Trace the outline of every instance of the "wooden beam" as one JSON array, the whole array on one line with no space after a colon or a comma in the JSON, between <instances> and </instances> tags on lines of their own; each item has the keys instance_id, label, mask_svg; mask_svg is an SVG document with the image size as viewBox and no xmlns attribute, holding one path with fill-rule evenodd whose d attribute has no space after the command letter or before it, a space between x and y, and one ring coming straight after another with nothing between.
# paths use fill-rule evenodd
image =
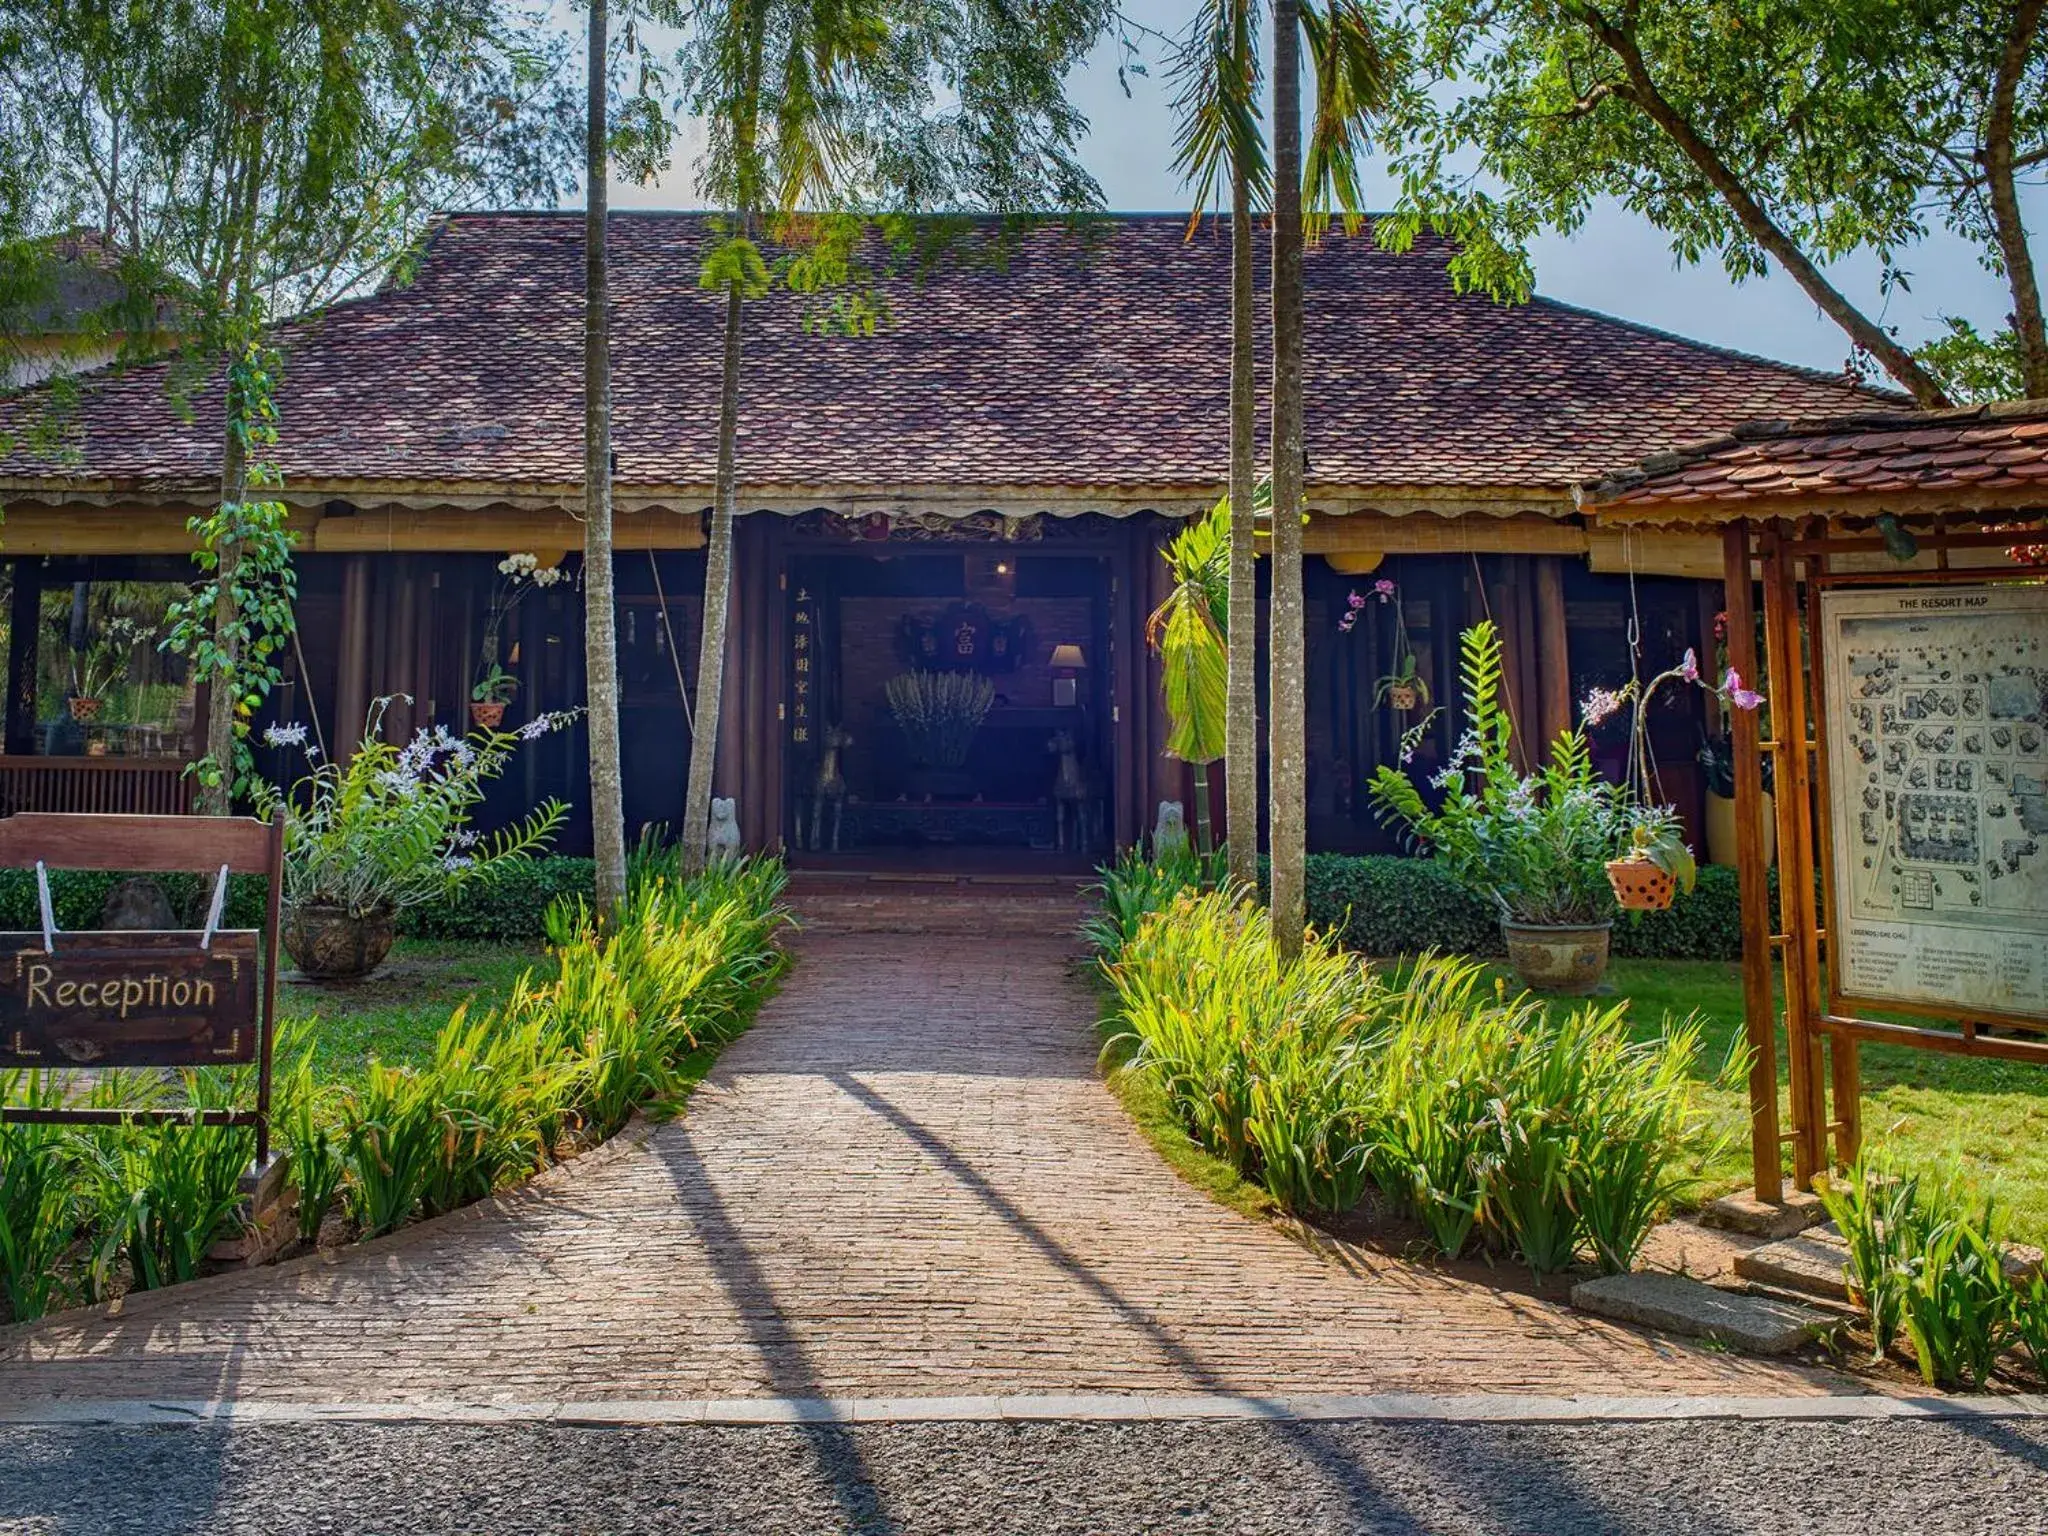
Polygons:
<instances>
[{"instance_id":1,"label":"wooden beam","mask_svg":"<svg viewBox=\"0 0 2048 1536\"><path fill-rule=\"evenodd\" d=\"M302 551L320 553L419 552L505 553L516 550L582 549L583 525L565 510L486 509L368 510L331 517L318 510L294 507L288 520ZM0 529L0 546L8 555L190 555L195 543L186 526L187 508L166 506L78 507L17 504L9 507ZM701 520L694 515L652 511L619 513L615 535L619 549L689 550L703 547Z\"/></svg>"},{"instance_id":2,"label":"wooden beam","mask_svg":"<svg viewBox=\"0 0 2048 1536\"><path fill-rule=\"evenodd\" d=\"M346 560L343 573L336 707L332 748L337 760L347 763L359 745L369 704L370 606L370 568L366 557L356 556Z\"/></svg>"},{"instance_id":3,"label":"wooden beam","mask_svg":"<svg viewBox=\"0 0 2048 1536\"><path fill-rule=\"evenodd\" d=\"M1777 1203L1783 1198L1779 1126L1773 952L1769 914L1768 865L1764 850L1764 802L1759 724L1754 711L1735 710L1732 718L1736 813L1738 837L1737 868L1741 928L1745 1032L1750 1054L1749 1080L1753 1183L1757 1199ZM1738 521L1723 531L1725 591L1730 665L1753 687L1757 679L1756 624L1747 523Z\"/></svg>"},{"instance_id":4,"label":"wooden beam","mask_svg":"<svg viewBox=\"0 0 2048 1536\"><path fill-rule=\"evenodd\" d=\"M1587 549L1586 531L1575 523L1540 517L1496 517L1476 514L1453 518L1424 513L1393 517L1356 513L1340 516L1313 515L1304 531L1305 554L1370 554L1497 553L1583 555Z\"/></svg>"},{"instance_id":5,"label":"wooden beam","mask_svg":"<svg viewBox=\"0 0 2048 1536\"><path fill-rule=\"evenodd\" d=\"M1643 528L1594 528L1587 532L1588 567L1596 573L1625 574L1632 569L1636 574L1718 580L1723 576L1723 540L1714 532L1681 532Z\"/></svg>"},{"instance_id":6,"label":"wooden beam","mask_svg":"<svg viewBox=\"0 0 2048 1536\"><path fill-rule=\"evenodd\" d=\"M11 561L13 578L10 613L10 627L4 737L5 752L10 756L31 754L35 749L43 571L40 557Z\"/></svg>"},{"instance_id":7,"label":"wooden beam","mask_svg":"<svg viewBox=\"0 0 2048 1536\"><path fill-rule=\"evenodd\" d=\"M1584 503L1581 508L1607 527L1642 522L1671 528L1719 526L1737 518L1757 523L1773 520L1872 518L1886 511L1902 518L1980 513L2042 513L2048 497L2040 487L1975 488L1951 487L1931 492L1898 491L1835 495L1803 493L1678 503L1670 501L1610 504Z\"/></svg>"}]
</instances>

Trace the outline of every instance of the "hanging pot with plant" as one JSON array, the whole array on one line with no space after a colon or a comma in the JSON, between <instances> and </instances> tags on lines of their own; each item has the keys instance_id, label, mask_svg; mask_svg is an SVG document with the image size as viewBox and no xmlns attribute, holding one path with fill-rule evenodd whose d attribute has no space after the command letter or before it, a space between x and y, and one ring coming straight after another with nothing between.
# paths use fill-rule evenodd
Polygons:
<instances>
[{"instance_id":1,"label":"hanging pot with plant","mask_svg":"<svg viewBox=\"0 0 2048 1536\"><path fill-rule=\"evenodd\" d=\"M1606 862L1605 870L1616 900L1624 910L1659 911L1668 909L1680 887L1689 894L1695 886L1697 871L1695 857L1683 840L1676 819L1668 807L1637 808L1631 846L1623 857Z\"/></svg>"},{"instance_id":2,"label":"hanging pot with plant","mask_svg":"<svg viewBox=\"0 0 2048 1536\"><path fill-rule=\"evenodd\" d=\"M1397 670L1378 680L1374 702L1388 705L1396 711L1405 713L1429 704L1431 695L1426 682L1418 672L1415 654L1411 651L1403 653Z\"/></svg>"}]
</instances>

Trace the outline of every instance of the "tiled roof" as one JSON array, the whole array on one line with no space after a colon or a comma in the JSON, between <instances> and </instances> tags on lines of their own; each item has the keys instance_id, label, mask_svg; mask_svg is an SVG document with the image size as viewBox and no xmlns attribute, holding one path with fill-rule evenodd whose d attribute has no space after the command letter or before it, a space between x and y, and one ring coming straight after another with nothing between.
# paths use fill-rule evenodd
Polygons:
<instances>
[{"instance_id":1,"label":"tiled roof","mask_svg":"<svg viewBox=\"0 0 2048 1536\"><path fill-rule=\"evenodd\" d=\"M1936 501L1961 510L2031 500L2048 505L2048 402L2036 399L1929 412L1875 411L1797 422L1761 421L1740 426L1727 435L1648 457L1637 465L1582 484L1580 503L1623 514L1664 512L1672 518L1740 516L1792 506L1824 513L1832 503L1871 511L1889 499L1901 510L1937 510Z\"/></svg>"},{"instance_id":2,"label":"tiled roof","mask_svg":"<svg viewBox=\"0 0 2048 1536\"><path fill-rule=\"evenodd\" d=\"M1228 238L1220 224L1187 241L1177 215L1104 219L1089 238L1055 226L1032 231L1006 263L890 280L894 324L871 338L805 335L794 301L783 295L748 307L739 463L747 486L1214 486L1225 477L1227 450ZM1563 489L1608 465L1753 418L1868 408L1880 399L1837 378L1725 351L1551 301L1510 308L1452 290L1441 242L1398 256L1335 234L1307 256L1307 437L1310 486ZM290 484L353 480L561 487L580 481L582 224L578 214L487 214L449 218L436 230L414 281L288 327L279 459ZM722 301L696 281L708 233L703 216L627 213L612 220L615 424L620 488L707 485L713 471ZM123 487L202 485L217 472L218 390L203 391L181 418L155 365L90 383L78 415L71 462L0 459L0 484L53 475Z\"/></svg>"}]
</instances>

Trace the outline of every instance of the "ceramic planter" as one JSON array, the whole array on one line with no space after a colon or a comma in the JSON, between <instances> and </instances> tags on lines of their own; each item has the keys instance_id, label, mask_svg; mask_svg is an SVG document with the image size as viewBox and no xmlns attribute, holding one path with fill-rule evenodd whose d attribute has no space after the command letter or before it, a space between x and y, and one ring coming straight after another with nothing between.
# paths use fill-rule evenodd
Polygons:
<instances>
[{"instance_id":1,"label":"ceramic planter","mask_svg":"<svg viewBox=\"0 0 2048 1536\"><path fill-rule=\"evenodd\" d=\"M473 725L484 730L497 730L503 722L508 706L504 701L475 701L470 704L470 715Z\"/></svg>"},{"instance_id":2,"label":"ceramic planter","mask_svg":"<svg viewBox=\"0 0 2048 1536\"><path fill-rule=\"evenodd\" d=\"M1524 924L1503 920L1502 930L1510 965L1526 988L1533 991L1567 995L1591 994L1601 983L1608 963L1611 923L1560 926Z\"/></svg>"},{"instance_id":3,"label":"ceramic planter","mask_svg":"<svg viewBox=\"0 0 2048 1536\"><path fill-rule=\"evenodd\" d=\"M75 696L68 700L68 709L73 720L82 723L95 719L101 710L103 701L99 697Z\"/></svg>"},{"instance_id":4,"label":"ceramic planter","mask_svg":"<svg viewBox=\"0 0 2048 1536\"><path fill-rule=\"evenodd\" d=\"M1610 861L1604 867L1617 900L1623 910L1656 911L1668 909L1674 897L1676 885L1673 877L1648 859L1628 858Z\"/></svg>"},{"instance_id":5,"label":"ceramic planter","mask_svg":"<svg viewBox=\"0 0 2048 1536\"><path fill-rule=\"evenodd\" d=\"M357 916L334 904L310 903L284 909L279 937L281 946L304 975L315 980L354 980L366 976L384 960L395 938L395 923L390 915Z\"/></svg>"},{"instance_id":6,"label":"ceramic planter","mask_svg":"<svg viewBox=\"0 0 2048 1536\"><path fill-rule=\"evenodd\" d=\"M1402 684L1389 685L1387 695L1390 706L1397 711L1405 712L1410 711L1417 707L1419 700L1417 689L1413 686Z\"/></svg>"},{"instance_id":7,"label":"ceramic planter","mask_svg":"<svg viewBox=\"0 0 2048 1536\"><path fill-rule=\"evenodd\" d=\"M1738 862L1738 831L1733 797L1709 793L1705 798L1705 828L1709 863L1733 868ZM1764 855L1767 868L1775 859L1776 831L1774 797L1767 791L1764 796Z\"/></svg>"}]
</instances>

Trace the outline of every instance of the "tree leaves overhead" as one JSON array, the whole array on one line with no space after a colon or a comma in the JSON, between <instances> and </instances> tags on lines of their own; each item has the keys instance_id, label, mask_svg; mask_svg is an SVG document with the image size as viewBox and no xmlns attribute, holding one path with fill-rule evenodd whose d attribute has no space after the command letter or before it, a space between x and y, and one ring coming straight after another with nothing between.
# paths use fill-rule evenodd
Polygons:
<instances>
[{"instance_id":1,"label":"tree leaves overhead","mask_svg":"<svg viewBox=\"0 0 2048 1536\"><path fill-rule=\"evenodd\" d=\"M1576 233L1597 201L1609 197L1658 226L1683 264L1715 260L1738 282L1784 267L1851 336L1854 346L1926 401L1940 396L1885 323L1832 290L1824 269L1849 255L1872 255L1883 265L1883 297L1910 285L1909 253L1938 222L1983 246L1989 265L2006 265L1994 218L1993 144L2009 137L2022 174L2041 160L2048 127L2048 75L2035 0L1679 0L1648 6L1604 0L1417 0L1423 72L1404 89L1385 138L1403 185L1400 215L1384 233L1399 248L1427 224L1459 240L1451 271L1461 286L1517 299L1530 289L1527 242L1542 230ZM2000 78L2011 80L2007 117L1997 118Z\"/></svg>"}]
</instances>

